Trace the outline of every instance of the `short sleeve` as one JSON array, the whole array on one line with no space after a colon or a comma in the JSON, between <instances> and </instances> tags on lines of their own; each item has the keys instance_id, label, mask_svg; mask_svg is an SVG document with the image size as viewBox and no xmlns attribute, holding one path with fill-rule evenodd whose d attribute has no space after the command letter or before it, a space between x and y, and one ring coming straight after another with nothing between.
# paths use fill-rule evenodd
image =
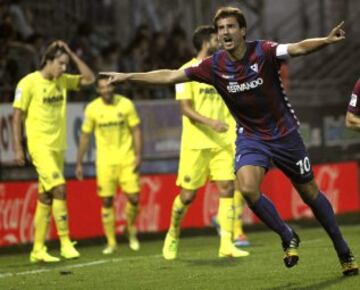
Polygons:
<instances>
[{"instance_id":1,"label":"short sleeve","mask_svg":"<svg viewBox=\"0 0 360 290\"><path fill-rule=\"evenodd\" d=\"M198 64L198 65L190 67L185 69L185 73L190 80L196 81L209 84L212 84L213 80L212 75L212 57L208 57Z\"/></svg>"},{"instance_id":2,"label":"short sleeve","mask_svg":"<svg viewBox=\"0 0 360 290\"><path fill-rule=\"evenodd\" d=\"M18 84L16 88L15 93L13 105L13 107L21 110L25 112L27 112L29 106L31 101L32 96L32 92L31 88L30 83L27 78L23 78Z\"/></svg>"},{"instance_id":3,"label":"short sleeve","mask_svg":"<svg viewBox=\"0 0 360 290\"><path fill-rule=\"evenodd\" d=\"M140 125L140 119L138 115L135 107L133 103L134 102L129 101L129 106L127 114L127 121L130 128L137 126L139 123Z\"/></svg>"},{"instance_id":4,"label":"short sleeve","mask_svg":"<svg viewBox=\"0 0 360 290\"><path fill-rule=\"evenodd\" d=\"M350 101L348 105L348 111L356 115L360 115L360 99L359 101L360 93L360 78L356 83L353 89L351 96Z\"/></svg>"},{"instance_id":5,"label":"short sleeve","mask_svg":"<svg viewBox=\"0 0 360 290\"><path fill-rule=\"evenodd\" d=\"M79 90L80 86L81 75L65 74L63 74L64 81L65 87L68 90Z\"/></svg>"},{"instance_id":6,"label":"short sleeve","mask_svg":"<svg viewBox=\"0 0 360 290\"><path fill-rule=\"evenodd\" d=\"M85 110L83 123L82 126L82 132L89 134L93 132L95 127L95 120L93 116L91 106L87 106Z\"/></svg>"},{"instance_id":7,"label":"short sleeve","mask_svg":"<svg viewBox=\"0 0 360 290\"><path fill-rule=\"evenodd\" d=\"M279 65L283 62L284 58L278 57L277 54L277 50L279 46L281 48L282 45L280 45L276 42L264 40L261 41L261 46L265 56L268 61L273 61L271 62L276 63Z\"/></svg>"}]
</instances>

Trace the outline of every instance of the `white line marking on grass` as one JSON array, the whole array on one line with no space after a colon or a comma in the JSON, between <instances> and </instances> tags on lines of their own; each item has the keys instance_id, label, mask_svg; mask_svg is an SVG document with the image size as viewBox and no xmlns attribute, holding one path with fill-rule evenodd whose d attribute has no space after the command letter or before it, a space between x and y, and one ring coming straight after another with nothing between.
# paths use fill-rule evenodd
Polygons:
<instances>
[{"instance_id":1,"label":"white line marking on grass","mask_svg":"<svg viewBox=\"0 0 360 290\"><path fill-rule=\"evenodd\" d=\"M113 259L103 260L105 259L84 263L75 264L66 266L66 265L50 268L43 268L35 270L19 272L17 273L0 273L0 279L8 277L10 277L28 275L32 275L46 272L57 271L61 269L67 269L82 268L97 265L109 263L115 263L123 261L135 260L139 260L145 258L154 258L163 257L160 255L150 255L146 256L126 257L115 258Z\"/></svg>"}]
</instances>

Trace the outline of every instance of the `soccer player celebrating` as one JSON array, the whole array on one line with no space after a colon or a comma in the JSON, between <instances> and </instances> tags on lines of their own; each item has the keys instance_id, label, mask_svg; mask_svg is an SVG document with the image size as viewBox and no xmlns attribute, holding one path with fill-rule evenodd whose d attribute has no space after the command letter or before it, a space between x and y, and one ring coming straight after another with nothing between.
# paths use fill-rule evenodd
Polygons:
<instances>
[{"instance_id":1,"label":"soccer player celebrating","mask_svg":"<svg viewBox=\"0 0 360 290\"><path fill-rule=\"evenodd\" d=\"M106 79L102 78L97 80L97 92L100 96L89 104L86 108L85 113L85 118L82 127L82 133L80 139L75 172L78 179L83 179L83 174L82 161L90 140L90 136L94 131L97 150L96 166L98 194L102 201L101 215L104 230L107 241L107 246L103 249L103 254L112 254L116 249L115 212L114 214L113 198L116 193L116 188L119 185L125 193L128 199L126 206L127 233L129 240L129 247L136 252L141 247L136 236L136 230L135 223L138 209L139 195L140 188L138 170L141 160L141 137L140 120L133 103L127 98L121 95L114 94L114 86L108 83Z\"/></svg>"},{"instance_id":2,"label":"soccer player celebrating","mask_svg":"<svg viewBox=\"0 0 360 290\"><path fill-rule=\"evenodd\" d=\"M359 78L353 89L350 101L348 105L348 107L346 117L346 127L353 130L360 131L360 98L359 100L360 94L360 80Z\"/></svg>"},{"instance_id":3,"label":"soccer player celebrating","mask_svg":"<svg viewBox=\"0 0 360 290\"><path fill-rule=\"evenodd\" d=\"M68 90L78 90L81 85L91 85L96 77L86 64L62 41L56 41L47 48L42 60L40 70L27 75L18 83L15 94L13 120L15 162L21 166L25 164L25 158L21 144L22 128L21 124L24 118L29 153L33 164L39 176L39 195L34 220L35 233L33 249L30 255L30 262L58 262L60 259L49 254L45 245L44 246L50 220L51 208L54 217L61 246L60 254L66 259L76 258L80 256L79 252L74 248L74 243L69 239L68 218L66 203L65 180L63 175L64 161L64 155L66 147L66 103ZM65 73L69 60L73 61L81 75L73 75Z\"/></svg>"},{"instance_id":4,"label":"soccer player celebrating","mask_svg":"<svg viewBox=\"0 0 360 290\"><path fill-rule=\"evenodd\" d=\"M170 227L166 236L163 248L163 255L165 259L171 260L177 257L181 221L186 213L188 207L195 198L197 189L204 185L208 177L216 182L220 195L218 216L221 238L219 252L220 257L232 256L237 257L246 256L250 253L236 249L232 244L233 210L233 193L234 189L233 182L235 178L233 168L233 151L234 135L230 132L229 127L234 121L220 96L213 86L196 82L190 82L176 85L176 99L180 101L183 128L182 135L178 177L176 183L181 188L180 193L173 202ZM193 33L193 43L198 55L181 67L184 68L199 64L201 60L215 52L218 46L216 31L212 26L201 26Z\"/></svg>"},{"instance_id":5,"label":"soccer player celebrating","mask_svg":"<svg viewBox=\"0 0 360 290\"><path fill-rule=\"evenodd\" d=\"M339 24L325 37L307 39L296 43L280 44L269 41L246 41L246 21L242 12L239 8L223 7L218 10L214 18L214 25L224 50L217 52L194 67L176 70L161 70L145 73L107 73L110 82L130 81L155 84L171 84L193 80L214 85L224 100L237 123L237 131L235 167L238 182L242 193L252 211L271 229L281 237L286 268L296 266L299 258L298 251L300 240L297 234L282 220L272 202L261 193L260 186L271 161L289 178L305 202L312 210L316 218L327 232L332 241L340 261L344 275L358 275L358 265L339 229L331 204L315 183L309 157L301 137L298 132L298 120L285 94L278 72L282 59L305 55L341 41L345 38L345 33L342 29L343 23Z\"/></svg>"}]
</instances>

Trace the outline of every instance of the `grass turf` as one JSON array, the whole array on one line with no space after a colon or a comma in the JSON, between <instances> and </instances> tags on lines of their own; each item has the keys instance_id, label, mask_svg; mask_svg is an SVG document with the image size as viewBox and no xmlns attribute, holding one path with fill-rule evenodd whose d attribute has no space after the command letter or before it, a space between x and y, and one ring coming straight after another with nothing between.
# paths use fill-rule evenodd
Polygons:
<instances>
[{"instance_id":1,"label":"grass turf","mask_svg":"<svg viewBox=\"0 0 360 290\"><path fill-rule=\"evenodd\" d=\"M341 268L331 243L324 231L320 228L295 227L302 241L300 248L300 260L297 266L290 269L285 268L282 259L283 255L278 237L270 231L257 231L248 233L252 244L248 249L252 254L248 257L237 259L217 259L218 237L213 236L184 237L180 242L178 259L174 261L165 261L161 255L162 240L144 241L140 252L131 252L125 243L120 243L118 252L110 257L101 255L102 246L78 246L82 255L80 259L52 264L29 264L28 259L28 252L13 254L1 254L0 259L0 289L30 289L34 290L41 289L159 289L268 289L274 290L293 289L360 289L360 276L352 277L342 277ZM343 233L356 256L360 257L360 245L359 240L360 226L342 226ZM51 253L57 255L59 251L52 248Z\"/></svg>"}]
</instances>

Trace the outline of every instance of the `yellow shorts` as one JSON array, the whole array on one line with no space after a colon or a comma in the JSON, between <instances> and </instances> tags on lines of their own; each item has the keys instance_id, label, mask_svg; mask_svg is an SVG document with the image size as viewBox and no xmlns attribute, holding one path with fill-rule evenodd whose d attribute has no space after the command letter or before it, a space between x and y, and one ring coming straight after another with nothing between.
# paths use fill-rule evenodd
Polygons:
<instances>
[{"instance_id":1,"label":"yellow shorts","mask_svg":"<svg viewBox=\"0 0 360 290\"><path fill-rule=\"evenodd\" d=\"M111 165L105 164L97 164L97 192L100 197L110 197L115 195L117 186L120 186L123 192L127 194L134 194L139 193L140 187L139 174L135 169L132 163L130 164Z\"/></svg>"},{"instance_id":2,"label":"yellow shorts","mask_svg":"<svg viewBox=\"0 0 360 290\"><path fill-rule=\"evenodd\" d=\"M179 169L176 184L184 189L193 190L197 189L204 185L208 177L213 181L220 181L235 180L234 169L234 152L233 147L230 145L225 148L207 149L182 149L180 153Z\"/></svg>"},{"instance_id":3,"label":"yellow shorts","mask_svg":"<svg viewBox=\"0 0 360 290\"><path fill-rule=\"evenodd\" d=\"M65 151L55 151L43 148L30 151L30 157L39 177L39 193L49 192L53 188L60 185L65 184L65 180L63 175L64 165L64 157Z\"/></svg>"}]
</instances>

